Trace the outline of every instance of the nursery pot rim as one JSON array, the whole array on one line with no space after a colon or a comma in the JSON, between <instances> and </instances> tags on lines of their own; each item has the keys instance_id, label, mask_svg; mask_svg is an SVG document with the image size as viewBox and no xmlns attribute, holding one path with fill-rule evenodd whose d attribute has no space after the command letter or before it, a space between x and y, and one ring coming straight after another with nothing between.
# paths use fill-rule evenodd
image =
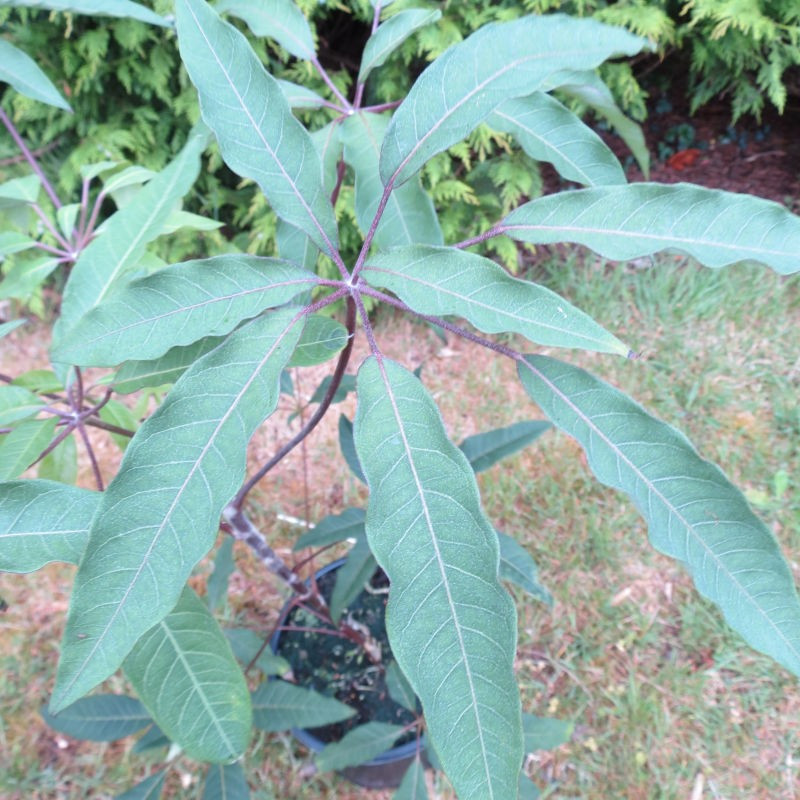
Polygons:
<instances>
[{"instance_id":1,"label":"nursery pot rim","mask_svg":"<svg viewBox=\"0 0 800 800\"><path fill-rule=\"evenodd\" d=\"M367 762L337 771L351 782L370 788L392 788L400 783L377 785L367 777L359 779L358 773L363 770L371 771L404 760L411 761L419 752L426 767L427 766L425 738L423 734L418 741L411 741L389 749ZM302 744L315 753L320 752L327 744L303 728L292 728L291 733ZM276 629L270 640L270 647L273 653L278 654L278 646L282 633L281 628L292 608L291 600L287 602L281 611ZM315 579L339 568L346 562L347 558L339 558L314 572ZM310 584L310 579L306 579L306 585Z\"/></svg>"}]
</instances>

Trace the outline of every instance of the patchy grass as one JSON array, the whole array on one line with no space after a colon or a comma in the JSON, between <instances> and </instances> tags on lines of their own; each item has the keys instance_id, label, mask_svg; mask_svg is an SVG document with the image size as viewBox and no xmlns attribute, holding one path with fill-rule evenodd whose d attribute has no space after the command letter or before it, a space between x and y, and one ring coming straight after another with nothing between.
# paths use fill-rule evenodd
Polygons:
<instances>
[{"instance_id":1,"label":"patchy grass","mask_svg":"<svg viewBox=\"0 0 800 800\"><path fill-rule=\"evenodd\" d=\"M552 798L794 800L800 796L800 693L796 680L769 660L749 650L693 588L682 567L651 549L643 523L627 498L596 483L577 444L553 430L521 454L479 476L487 512L500 528L516 536L533 553L556 600L552 611L518 596L520 638L517 667L526 710L576 720L574 740L556 751L534 754L526 764L530 775ZM798 331L800 324L800 284L745 265L715 272L668 258L633 268L569 254L541 259L525 275L558 290L625 340L641 357L630 361L588 354L559 353L629 392L655 414L684 430L705 457L715 460L744 491L780 541L794 566L800 552L800 437ZM56 565L29 576L0 576L0 594L10 605L0 617L0 798L111 797L144 776L163 754L130 757L124 744L77 743L47 729L36 714L51 688L72 569ZM379 338L387 354L414 368L425 361L422 378L439 403L453 439L540 414L519 388L512 365L451 337L445 346L425 327L388 313L381 318ZM365 489L343 468L336 442L338 411L354 416L351 397L311 436L305 455L300 447L253 492L254 512L271 539L287 558L299 528L277 515L315 519L366 499ZM307 753L287 735L257 735L246 763L254 798L353 800L369 794L332 776L313 775ZM232 579L226 620L258 624L266 635L273 627L281 598L246 551L236 550L241 570ZM297 430L277 421L260 430L251 447L251 465L268 456ZM197 797L199 769L179 758L169 780L169 797ZM327 371L323 366L297 386L298 397L308 397ZM19 350L36 361L36 334L15 335ZM442 779L430 776L432 798L452 798ZM194 582L201 591L210 566L203 563ZM282 409L288 416L298 403L287 398ZM378 791L367 796L387 800L391 793ZM123 691L121 678L107 685Z\"/></svg>"}]
</instances>

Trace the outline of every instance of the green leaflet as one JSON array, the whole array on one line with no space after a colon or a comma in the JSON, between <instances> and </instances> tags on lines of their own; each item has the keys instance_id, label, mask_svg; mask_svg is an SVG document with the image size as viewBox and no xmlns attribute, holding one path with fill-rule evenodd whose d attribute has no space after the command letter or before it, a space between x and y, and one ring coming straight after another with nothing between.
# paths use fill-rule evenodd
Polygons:
<instances>
[{"instance_id":1,"label":"green leaflet","mask_svg":"<svg viewBox=\"0 0 800 800\"><path fill-rule=\"evenodd\" d=\"M316 276L298 266L278 259L236 254L231 254L176 264L130 283L107 301L90 310L51 351L54 360L85 366L111 366L130 359L154 359L164 355L170 348L189 345L205 337L227 334L241 322L258 314L265 309L285 303L302 291L316 284Z\"/></svg>"},{"instance_id":2,"label":"green leaflet","mask_svg":"<svg viewBox=\"0 0 800 800\"><path fill-rule=\"evenodd\" d=\"M306 87L286 80L278 79L278 84L290 107L294 109L299 109L320 108L325 105L325 101L322 97L312 90Z\"/></svg>"},{"instance_id":3,"label":"green leaflet","mask_svg":"<svg viewBox=\"0 0 800 800\"><path fill-rule=\"evenodd\" d=\"M289 730L291 728L311 728L336 722L352 717L356 713L353 709L334 698L322 695L315 691L280 680L271 680L261 684L253 694L252 699L255 727L270 732Z\"/></svg>"},{"instance_id":4,"label":"green leaflet","mask_svg":"<svg viewBox=\"0 0 800 800\"><path fill-rule=\"evenodd\" d=\"M497 530L500 549L499 577L503 580L512 582L530 595L551 606L553 602L551 594L540 582L538 572L538 567L526 549L512 537Z\"/></svg>"},{"instance_id":5,"label":"green leaflet","mask_svg":"<svg viewBox=\"0 0 800 800\"><path fill-rule=\"evenodd\" d=\"M355 211L359 226L364 235L369 230L379 206L384 189L379 172L380 145L389 124L387 116L366 112L350 115L341 126L341 136L344 147L344 157L355 173ZM380 248L417 243L442 245L443 238L434 206L430 196L423 189L418 180L413 180L394 190L388 200L374 236L374 243Z\"/></svg>"},{"instance_id":6,"label":"green leaflet","mask_svg":"<svg viewBox=\"0 0 800 800\"><path fill-rule=\"evenodd\" d=\"M462 139L505 100L530 94L538 89L549 75L565 69L592 69L613 55L634 55L646 46L646 41L627 32L589 19L575 19L557 14L542 16L528 16L509 22L488 24L449 49L429 66L416 81L402 104L397 110L386 133L380 159L380 172L383 182L400 184L415 174L430 157Z\"/></svg>"},{"instance_id":7,"label":"green leaflet","mask_svg":"<svg viewBox=\"0 0 800 800\"><path fill-rule=\"evenodd\" d=\"M366 762L380 755L391 748L395 741L404 731L402 727L382 722L372 721L352 729L340 740L326 745L316 757L317 768L321 771L340 769Z\"/></svg>"},{"instance_id":8,"label":"green leaflet","mask_svg":"<svg viewBox=\"0 0 800 800\"><path fill-rule=\"evenodd\" d=\"M0 39L0 82L8 83L17 91L25 96L71 112L71 107L45 74L27 54L4 39Z\"/></svg>"},{"instance_id":9,"label":"green leaflet","mask_svg":"<svg viewBox=\"0 0 800 800\"><path fill-rule=\"evenodd\" d=\"M89 527L102 495L98 493L46 480L21 480L0 484L0 570L11 572L31 572L53 561L77 564L83 554L89 534Z\"/></svg>"},{"instance_id":10,"label":"green leaflet","mask_svg":"<svg viewBox=\"0 0 800 800\"><path fill-rule=\"evenodd\" d=\"M165 19L144 6L131 0L0 0L0 6L12 6L84 14L94 16L107 16L129 18L168 28L171 24Z\"/></svg>"},{"instance_id":11,"label":"green leaflet","mask_svg":"<svg viewBox=\"0 0 800 800\"><path fill-rule=\"evenodd\" d=\"M474 474L465 457L447 438L438 410L417 377L392 361L368 358L358 373L358 409L355 426L356 448L371 490L366 525L371 549L392 583L385 621L393 653L423 705L432 742L461 800L504 800L515 795L522 756L522 738L518 692L512 670L516 641L516 615L510 598L498 581L498 546L496 533L482 513Z\"/></svg>"},{"instance_id":12,"label":"green leaflet","mask_svg":"<svg viewBox=\"0 0 800 800\"><path fill-rule=\"evenodd\" d=\"M287 51L298 58L306 60L314 58L315 50L312 33L308 24L302 13L292 0L260 0L256 4L250 0L220 0L215 5L216 13L227 13L242 19L256 36L273 38Z\"/></svg>"},{"instance_id":13,"label":"green leaflet","mask_svg":"<svg viewBox=\"0 0 800 800\"><path fill-rule=\"evenodd\" d=\"M44 281L58 266L57 259L49 257L44 258L35 258L17 262L8 272L0 283L0 299L13 298L26 302Z\"/></svg>"},{"instance_id":14,"label":"green leaflet","mask_svg":"<svg viewBox=\"0 0 800 800\"><path fill-rule=\"evenodd\" d=\"M152 724L152 719L138 700L122 695L104 694L85 697L80 699L57 715L51 715L46 708L42 708L42 715L46 723L52 728L75 738L94 741L112 741L126 737Z\"/></svg>"},{"instance_id":15,"label":"green leaflet","mask_svg":"<svg viewBox=\"0 0 800 800\"><path fill-rule=\"evenodd\" d=\"M113 382L114 392L128 394L143 388L157 387L175 382L192 363L219 345L226 337L219 337L206 337L189 345L171 348L162 356L153 360L134 360L125 362L115 374Z\"/></svg>"},{"instance_id":16,"label":"green leaflet","mask_svg":"<svg viewBox=\"0 0 800 800\"><path fill-rule=\"evenodd\" d=\"M366 537L357 538L348 554L345 562L336 572L336 580L329 604L331 617L337 625L343 612L355 598L364 591L364 587L375 572L377 565L368 544Z\"/></svg>"},{"instance_id":17,"label":"green leaflet","mask_svg":"<svg viewBox=\"0 0 800 800\"><path fill-rule=\"evenodd\" d=\"M158 800L161 796L162 789L167 773L166 768L157 772L143 780L130 789L121 794L116 796L115 800Z\"/></svg>"},{"instance_id":18,"label":"green leaflet","mask_svg":"<svg viewBox=\"0 0 800 800\"><path fill-rule=\"evenodd\" d=\"M174 609L145 633L137 642L124 663L124 670L142 701L162 731L192 758L217 763L228 762L242 755L250 739L252 716L249 692L244 677L222 632L208 609L191 588L185 587Z\"/></svg>"},{"instance_id":19,"label":"green leaflet","mask_svg":"<svg viewBox=\"0 0 800 800\"><path fill-rule=\"evenodd\" d=\"M294 552L306 547L321 547L347 539L357 540L364 537L365 533L364 524L364 511L359 508L348 508L338 515L329 515L324 518L312 529L301 535L296 541L293 547Z\"/></svg>"},{"instance_id":20,"label":"green leaflet","mask_svg":"<svg viewBox=\"0 0 800 800\"><path fill-rule=\"evenodd\" d=\"M128 447L119 472L105 492L91 530L89 545L76 577L51 709L63 708L116 670L139 637L173 608L192 569L213 545L222 509L239 488L244 477L246 445L257 426L277 407L280 373L299 339L303 321L290 324L296 312L285 309L255 319L232 333L224 343L194 363L180 379L157 411L142 425Z\"/></svg>"},{"instance_id":21,"label":"green leaflet","mask_svg":"<svg viewBox=\"0 0 800 800\"><path fill-rule=\"evenodd\" d=\"M0 232L0 256L4 256L36 247L36 241L23 234L11 231Z\"/></svg>"},{"instance_id":22,"label":"green leaflet","mask_svg":"<svg viewBox=\"0 0 800 800\"><path fill-rule=\"evenodd\" d=\"M591 188L540 198L515 209L500 223L499 230L514 239L533 243L572 242L583 244L610 259L628 260L670 249L686 252L708 267L720 267L741 261L750 260L766 264L782 275L800 271L800 218L777 203L752 196L684 184L668 185L637 183L629 185Z\"/></svg>"},{"instance_id":23,"label":"green leaflet","mask_svg":"<svg viewBox=\"0 0 800 800\"><path fill-rule=\"evenodd\" d=\"M0 437L0 481L6 481L16 478L37 460L39 456L53 439L57 422L57 417L49 417L44 419L31 419L23 422L12 429L10 433L5 434Z\"/></svg>"},{"instance_id":24,"label":"green leaflet","mask_svg":"<svg viewBox=\"0 0 800 800\"><path fill-rule=\"evenodd\" d=\"M3 384L0 388L0 427L4 427L20 420L37 415L46 403L34 393L23 387Z\"/></svg>"},{"instance_id":25,"label":"green leaflet","mask_svg":"<svg viewBox=\"0 0 800 800\"><path fill-rule=\"evenodd\" d=\"M625 184L626 180L622 167L614 154L597 134L557 100L541 91L525 97L507 100L490 115L486 122L493 128L512 134L526 153L534 159L551 163L564 178L586 185Z\"/></svg>"},{"instance_id":26,"label":"green leaflet","mask_svg":"<svg viewBox=\"0 0 800 800\"><path fill-rule=\"evenodd\" d=\"M191 187L199 174L201 152L205 149L207 138L205 133L191 134L184 148L172 162L140 190L132 201L105 222L102 233L82 252L71 273L63 295L61 314L54 327L53 340L55 347L83 315L103 300L124 281L125 273L135 265L144 253L146 245L161 233L169 211Z\"/></svg>"},{"instance_id":27,"label":"green leaflet","mask_svg":"<svg viewBox=\"0 0 800 800\"><path fill-rule=\"evenodd\" d=\"M16 178L0 184L0 208L7 208L19 205L27 205L36 202L41 189L41 180L37 175L32 174L21 178Z\"/></svg>"},{"instance_id":28,"label":"green leaflet","mask_svg":"<svg viewBox=\"0 0 800 800\"><path fill-rule=\"evenodd\" d=\"M525 748L526 752L533 752L537 750L550 750L569 742L574 729L574 722L550 717L541 717L528 713L522 714Z\"/></svg>"},{"instance_id":29,"label":"green leaflet","mask_svg":"<svg viewBox=\"0 0 800 800\"><path fill-rule=\"evenodd\" d=\"M338 243L338 233L332 207L323 188L320 161L309 134L293 116L277 82L268 74L242 34L220 18L203 0L176 0L177 26L180 50L184 64L198 92L203 118L216 135L223 158L236 173L251 178L259 185L278 216L306 232L322 251L334 256Z\"/></svg>"},{"instance_id":30,"label":"green leaflet","mask_svg":"<svg viewBox=\"0 0 800 800\"><path fill-rule=\"evenodd\" d=\"M476 473L486 470L502 459L519 451L535 440L552 427L550 423L542 420L525 420L503 427L470 436L464 439L459 446L466 456L471 466Z\"/></svg>"},{"instance_id":31,"label":"green leaflet","mask_svg":"<svg viewBox=\"0 0 800 800\"><path fill-rule=\"evenodd\" d=\"M424 767L420 758L415 758L409 766L401 782L391 800L428 800L428 794L424 776Z\"/></svg>"},{"instance_id":32,"label":"green leaflet","mask_svg":"<svg viewBox=\"0 0 800 800\"><path fill-rule=\"evenodd\" d=\"M330 359L344 348L348 339L347 329L340 323L333 319L319 314L307 315L303 333L287 367L310 366L322 363Z\"/></svg>"},{"instance_id":33,"label":"green leaflet","mask_svg":"<svg viewBox=\"0 0 800 800\"><path fill-rule=\"evenodd\" d=\"M235 762L231 764L213 764L209 767L204 786L202 800L249 800L250 792L241 762Z\"/></svg>"},{"instance_id":34,"label":"green leaflet","mask_svg":"<svg viewBox=\"0 0 800 800\"><path fill-rule=\"evenodd\" d=\"M625 116L616 103L610 90L596 72L589 70L574 70L568 69L551 77L542 88L548 91L555 89L574 98L587 105L600 115L604 117L632 152L644 176L649 178L650 155L641 126Z\"/></svg>"},{"instance_id":35,"label":"green leaflet","mask_svg":"<svg viewBox=\"0 0 800 800\"><path fill-rule=\"evenodd\" d=\"M592 470L601 482L629 493L648 524L651 543L660 551L685 563L699 591L719 605L728 623L754 648L764 652L800 676L800 605L790 571L771 532L751 511L741 493L729 482L719 468L699 456L685 437L672 427L653 418L629 397L580 369L542 356L527 356L518 363L519 376L528 393L557 426L576 438L584 448Z\"/></svg>"},{"instance_id":36,"label":"green leaflet","mask_svg":"<svg viewBox=\"0 0 800 800\"><path fill-rule=\"evenodd\" d=\"M437 9L432 10L424 9L409 9L401 11L382 23L370 37L364 47L357 81L362 84L373 69L382 65L386 60L408 37L421 28L438 21L441 17L441 12Z\"/></svg>"},{"instance_id":37,"label":"green leaflet","mask_svg":"<svg viewBox=\"0 0 800 800\"><path fill-rule=\"evenodd\" d=\"M480 330L487 333L516 332L538 344L575 348L626 355L630 350L591 318L545 287L512 277L496 263L484 257L453 248L412 246L378 254L370 259L361 274L367 282L376 287L388 288L416 312L438 316L456 314L465 318Z\"/></svg>"}]
</instances>

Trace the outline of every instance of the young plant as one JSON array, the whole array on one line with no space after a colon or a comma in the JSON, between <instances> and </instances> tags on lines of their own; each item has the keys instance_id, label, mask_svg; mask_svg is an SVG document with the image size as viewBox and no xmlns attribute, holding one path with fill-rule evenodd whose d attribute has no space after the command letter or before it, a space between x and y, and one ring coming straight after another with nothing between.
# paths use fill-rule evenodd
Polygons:
<instances>
[{"instance_id":1,"label":"young plant","mask_svg":"<svg viewBox=\"0 0 800 800\"><path fill-rule=\"evenodd\" d=\"M170 265L139 278L134 269L166 208L152 181L117 215L126 219L81 254L68 280L50 354L56 371L74 393L84 367L119 367L108 383L119 392L175 382L162 404L134 433L117 474L102 493L31 479L0 484L0 567L30 572L54 559L78 564L49 714L83 708L81 698L122 667L157 727L190 756L213 763L211 783L234 773L240 789L245 784L238 763L249 743L254 707L243 676L211 612L186 584L196 564L212 549L220 527L251 546L267 565L307 596L310 592L279 561L247 514L247 493L325 416L345 377L355 335L364 335L372 354L358 367L354 451L369 488L364 559L373 557L391 581L385 621L393 656L421 704L431 747L461 800L531 796L535 790L521 771L525 743L536 718L522 716L514 672L517 613L500 577L503 542L482 510L469 455L449 441L436 405L417 375L385 356L364 302L387 304L513 361L526 392L553 423L578 439L598 480L628 493L646 519L653 546L685 563L697 586L749 644L800 675L800 606L790 571L774 538L719 468L702 459L684 437L617 390L578 367L490 337L510 333L535 346L580 349L624 357L633 355L623 342L566 300L533 282L516 279L471 248L498 236L530 244L575 242L617 261L678 249L711 268L753 259L785 275L800 270L800 218L769 201L687 185L627 184L620 164L597 136L548 93L560 87L600 97L594 69L610 57L635 55L649 44L639 37L598 22L551 15L487 25L437 58L418 78L406 98L387 108L365 106L370 72L402 41L436 15L407 8L381 23L382 4L375 1L372 31L351 97L329 80L330 96L315 98L274 81L224 13L239 17L326 77L304 16L287 0L259 4L238 0L175 0L175 22L182 60L197 91L203 118L231 169L257 183L279 218L279 258L227 255ZM550 161L567 178L588 186L524 203L475 237L445 244L433 204L418 179L421 167L484 123L510 133L531 157ZM247 477L246 446L257 427L276 410L284 368L319 362L339 354L317 409L291 443ZM364 242L352 263L342 257L337 220L347 170L355 176L354 212ZM330 109L331 122L311 134L291 114L290 102ZM7 394L3 407L9 422L32 417L41 409ZM183 151L197 158L206 141L199 130ZM257 721L270 717L261 687L256 691ZM179 170L172 164L162 175L161 192ZM332 264L336 277L321 277L314 267ZM342 306L343 325L328 315ZM382 730L383 748L394 732Z\"/></svg>"}]
</instances>

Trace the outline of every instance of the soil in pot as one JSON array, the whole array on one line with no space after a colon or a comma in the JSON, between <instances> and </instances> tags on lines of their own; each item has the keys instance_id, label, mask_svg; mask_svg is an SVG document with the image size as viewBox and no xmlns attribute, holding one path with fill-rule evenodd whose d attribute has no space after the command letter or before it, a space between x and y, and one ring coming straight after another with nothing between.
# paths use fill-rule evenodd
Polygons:
<instances>
[{"instance_id":1,"label":"soil in pot","mask_svg":"<svg viewBox=\"0 0 800 800\"><path fill-rule=\"evenodd\" d=\"M275 649L291 666L296 683L337 699L355 709L356 715L343 722L308 730L319 740L326 743L339 740L352 728L370 721L380 721L402 726L412 724L416 718L409 710L392 700L387 689L385 669L393 659L384 624L389 582L380 568L373 575L366 588L345 611L355 621L367 627L371 635L380 645L382 653L382 665L373 664L358 645L334 633L336 629L324 623L301 607L293 607L285 618ZM337 563L317 574L317 584L322 595L329 601L335 584ZM396 747L416 739L416 732L413 728L407 735L397 741ZM332 631L331 635L317 632L284 630L288 627Z\"/></svg>"}]
</instances>

